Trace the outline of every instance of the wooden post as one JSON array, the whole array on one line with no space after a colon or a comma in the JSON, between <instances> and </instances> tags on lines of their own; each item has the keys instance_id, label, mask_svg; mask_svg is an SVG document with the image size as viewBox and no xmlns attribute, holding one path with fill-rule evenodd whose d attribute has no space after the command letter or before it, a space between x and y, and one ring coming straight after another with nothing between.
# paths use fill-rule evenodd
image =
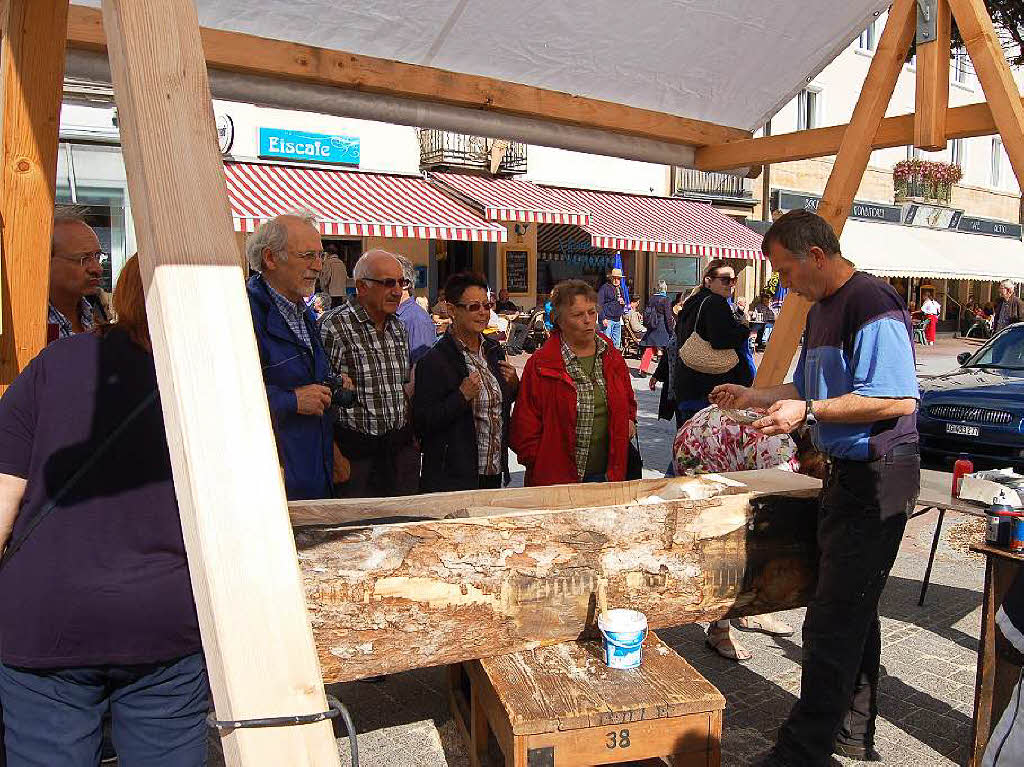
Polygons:
<instances>
[{"instance_id":1,"label":"wooden post","mask_svg":"<svg viewBox=\"0 0 1024 767\"><path fill-rule=\"evenodd\" d=\"M158 380L190 570L218 719L236 720L317 713L327 709L299 572L248 306L234 239L194 0L104 0L103 9L128 182L134 211ZM330 721L307 725L235 730L223 737L225 756L230 766L339 765L339 759Z\"/></svg>"},{"instance_id":2,"label":"wooden post","mask_svg":"<svg viewBox=\"0 0 1024 767\"><path fill-rule=\"evenodd\" d=\"M940 151L946 148L946 121L949 97L951 15L948 0L936 0L936 36L930 40L917 39L916 64L916 85L914 139L915 146L925 151Z\"/></svg>"},{"instance_id":3,"label":"wooden post","mask_svg":"<svg viewBox=\"0 0 1024 767\"><path fill-rule=\"evenodd\" d=\"M952 12L957 21L964 43L975 69L1018 182L1024 189L1024 105L989 15L982 0L949 0Z\"/></svg>"},{"instance_id":4,"label":"wooden post","mask_svg":"<svg viewBox=\"0 0 1024 767\"><path fill-rule=\"evenodd\" d=\"M890 101L916 27L916 0L896 0L892 7L850 122L845 133L817 212L833 226L837 236L841 234L870 157L872 141ZM776 386L784 381L803 332L810 302L790 292L786 297L753 384L760 388Z\"/></svg>"},{"instance_id":5,"label":"wooden post","mask_svg":"<svg viewBox=\"0 0 1024 767\"><path fill-rule=\"evenodd\" d=\"M0 396L23 368L45 346L47 302L60 109L64 68L65 30L67 26L68 0L7 0L0 4L0 87L2 91L2 111L0 115L3 137L0 182L0 217L3 226L0 241Z\"/></svg>"}]
</instances>

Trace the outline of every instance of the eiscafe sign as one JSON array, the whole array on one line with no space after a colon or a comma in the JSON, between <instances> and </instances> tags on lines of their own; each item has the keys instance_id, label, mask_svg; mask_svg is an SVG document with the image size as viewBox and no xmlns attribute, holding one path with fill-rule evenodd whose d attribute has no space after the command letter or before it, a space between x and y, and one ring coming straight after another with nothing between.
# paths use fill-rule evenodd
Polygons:
<instances>
[{"instance_id":1,"label":"eiscafe sign","mask_svg":"<svg viewBox=\"0 0 1024 767\"><path fill-rule=\"evenodd\" d=\"M358 137L331 135L261 127L259 131L259 157L265 159L285 159L316 163L358 166L360 161L360 141Z\"/></svg>"}]
</instances>

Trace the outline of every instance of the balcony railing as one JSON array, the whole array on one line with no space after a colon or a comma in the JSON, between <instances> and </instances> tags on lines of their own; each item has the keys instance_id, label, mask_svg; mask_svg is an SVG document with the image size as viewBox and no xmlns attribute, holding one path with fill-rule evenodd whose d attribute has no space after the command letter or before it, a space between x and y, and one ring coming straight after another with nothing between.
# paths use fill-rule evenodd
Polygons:
<instances>
[{"instance_id":1,"label":"balcony railing","mask_svg":"<svg viewBox=\"0 0 1024 767\"><path fill-rule=\"evenodd\" d=\"M504 146L500 162L496 170L496 174L521 174L527 172L527 147L524 143L475 136L434 129L420 129L419 133L420 151L420 165L422 170L435 170L447 168L491 171L493 150L498 142L498 152Z\"/></svg>"},{"instance_id":2,"label":"balcony railing","mask_svg":"<svg viewBox=\"0 0 1024 767\"><path fill-rule=\"evenodd\" d=\"M751 180L740 176L675 167L674 193L683 196L692 194L718 199L733 199L741 201L752 201L753 197Z\"/></svg>"}]
</instances>

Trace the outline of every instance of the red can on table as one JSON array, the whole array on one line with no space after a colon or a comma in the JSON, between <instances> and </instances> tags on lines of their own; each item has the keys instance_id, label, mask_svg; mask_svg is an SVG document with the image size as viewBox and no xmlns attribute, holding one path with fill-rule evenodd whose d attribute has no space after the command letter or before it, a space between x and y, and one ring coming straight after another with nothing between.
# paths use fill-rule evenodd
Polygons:
<instances>
[{"instance_id":1,"label":"red can on table","mask_svg":"<svg viewBox=\"0 0 1024 767\"><path fill-rule=\"evenodd\" d=\"M973 473L973 464L965 453L961 453L954 465L951 493L952 497L959 498L960 494L963 475Z\"/></svg>"}]
</instances>

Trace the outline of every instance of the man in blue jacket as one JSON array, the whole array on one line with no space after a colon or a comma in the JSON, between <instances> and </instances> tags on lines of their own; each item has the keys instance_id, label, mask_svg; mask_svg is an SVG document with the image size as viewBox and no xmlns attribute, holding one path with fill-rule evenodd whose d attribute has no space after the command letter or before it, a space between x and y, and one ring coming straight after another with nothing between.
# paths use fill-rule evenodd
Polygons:
<instances>
[{"instance_id":1,"label":"man in blue jacket","mask_svg":"<svg viewBox=\"0 0 1024 767\"><path fill-rule=\"evenodd\" d=\"M625 300L621 285L623 275L621 269L613 268L607 281L598 291L599 329L603 331L612 342L616 349L621 349L622 318L626 308Z\"/></svg>"},{"instance_id":2,"label":"man in blue jacket","mask_svg":"<svg viewBox=\"0 0 1024 767\"><path fill-rule=\"evenodd\" d=\"M246 256L253 275L248 279L247 288L256 337L288 500L326 498L333 495L332 474L334 451L329 410L333 393L326 383L331 372L312 313L303 300L311 294L324 262L323 244L313 218L300 215L282 215L263 223L247 241Z\"/></svg>"}]
</instances>

